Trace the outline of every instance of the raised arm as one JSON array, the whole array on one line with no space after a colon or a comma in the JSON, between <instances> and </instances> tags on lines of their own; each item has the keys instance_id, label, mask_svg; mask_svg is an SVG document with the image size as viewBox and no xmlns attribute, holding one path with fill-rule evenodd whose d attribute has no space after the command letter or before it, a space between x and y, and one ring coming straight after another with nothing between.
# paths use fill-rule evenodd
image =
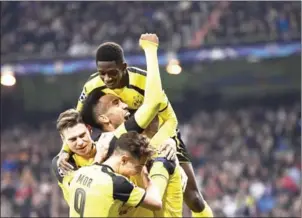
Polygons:
<instances>
[{"instance_id":1,"label":"raised arm","mask_svg":"<svg viewBox=\"0 0 302 218\"><path fill-rule=\"evenodd\" d=\"M164 97L163 98L163 102L161 103L161 107L159 111L159 120L160 118L163 124L160 127L158 131L153 137L150 142L154 147L158 148L167 138L172 137L176 135L176 129L178 125L178 123L176 115L172 107L172 106L168 100L167 96L163 93Z\"/></svg>"},{"instance_id":2,"label":"raised arm","mask_svg":"<svg viewBox=\"0 0 302 218\"><path fill-rule=\"evenodd\" d=\"M117 129L115 132L116 138L127 131L135 131L142 132L151 122L158 113L162 99L163 95L162 94L162 87L159 69L158 62L157 54L158 44L158 37L154 34L142 34L140 41L140 45L143 49L145 53L146 57L147 67L147 75L144 101L142 105L135 113L133 118L127 121L119 127Z\"/></svg>"}]
</instances>

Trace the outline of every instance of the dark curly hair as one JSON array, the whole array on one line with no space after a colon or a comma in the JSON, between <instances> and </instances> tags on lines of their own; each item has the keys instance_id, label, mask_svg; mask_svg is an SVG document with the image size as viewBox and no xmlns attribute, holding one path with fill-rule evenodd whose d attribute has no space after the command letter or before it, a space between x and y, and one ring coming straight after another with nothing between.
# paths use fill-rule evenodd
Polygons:
<instances>
[{"instance_id":1,"label":"dark curly hair","mask_svg":"<svg viewBox=\"0 0 302 218\"><path fill-rule=\"evenodd\" d=\"M115 61L117 65L118 64L124 63L124 53L122 48L119 44L112 42L105 42L98 47L96 53L96 62L101 61Z\"/></svg>"},{"instance_id":2,"label":"dark curly hair","mask_svg":"<svg viewBox=\"0 0 302 218\"><path fill-rule=\"evenodd\" d=\"M99 110L95 111L96 107L96 105L100 102L98 102L101 97L105 95L105 93L103 92L101 87L99 87L90 92L85 101L83 105L83 107L81 111L81 115L84 122L84 123L89 125L92 127L102 130L102 125L97 122L97 118L100 114L103 111Z\"/></svg>"}]
</instances>

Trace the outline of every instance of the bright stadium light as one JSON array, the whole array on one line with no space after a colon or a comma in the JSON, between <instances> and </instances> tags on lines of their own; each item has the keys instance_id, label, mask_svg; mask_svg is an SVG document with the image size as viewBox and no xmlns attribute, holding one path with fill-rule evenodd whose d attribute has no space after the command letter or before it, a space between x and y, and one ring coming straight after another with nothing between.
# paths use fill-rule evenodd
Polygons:
<instances>
[{"instance_id":1,"label":"bright stadium light","mask_svg":"<svg viewBox=\"0 0 302 218\"><path fill-rule=\"evenodd\" d=\"M6 75L1 75L1 84L5 86L12 86L16 84L16 79L13 75L5 74Z\"/></svg>"},{"instance_id":2,"label":"bright stadium light","mask_svg":"<svg viewBox=\"0 0 302 218\"><path fill-rule=\"evenodd\" d=\"M181 73L182 69L180 65L179 66L179 61L176 59L171 59L168 64L166 68L166 70L169 74L173 74L176 75Z\"/></svg>"},{"instance_id":3,"label":"bright stadium light","mask_svg":"<svg viewBox=\"0 0 302 218\"><path fill-rule=\"evenodd\" d=\"M12 86L16 84L16 79L14 75L14 73L11 67L7 66L8 67L2 67L1 70L1 84L4 86Z\"/></svg>"}]
</instances>

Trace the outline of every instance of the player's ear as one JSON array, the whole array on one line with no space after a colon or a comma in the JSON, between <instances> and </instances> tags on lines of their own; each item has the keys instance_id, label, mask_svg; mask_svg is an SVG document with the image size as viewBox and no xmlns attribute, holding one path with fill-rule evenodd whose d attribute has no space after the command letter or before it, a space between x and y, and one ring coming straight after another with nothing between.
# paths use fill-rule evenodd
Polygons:
<instances>
[{"instance_id":1,"label":"player's ear","mask_svg":"<svg viewBox=\"0 0 302 218\"><path fill-rule=\"evenodd\" d=\"M61 133L60 132L60 136L63 142L64 142L65 139L63 134Z\"/></svg>"},{"instance_id":2,"label":"player's ear","mask_svg":"<svg viewBox=\"0 0 302 218\"><path fill-rule=\"evenodd\" d=\"M122 71L126 70L127 66L127 63L122 63L121 69L122 67Z\"/></svg>"},{"instance_id":3,"label":"player's ear","mask_svg":"<svg viewBox=\"0 0 302 218\"><path fill-rule=\"evenodd\" d=\"M86 124L86 126L90 134L92 133L92 127L90 125Z\"/></svg>"},{"instance_id":4,"label":"player's ear","mask_svg":"<svg viewBox=\"0 0 302 218\"><path fill-rule=\"evenodd\" d=\"M126 155L122 155L121 159L121 163L122 165L126 165L128 163L129 157Z\"/></svg>"}]
</instances>

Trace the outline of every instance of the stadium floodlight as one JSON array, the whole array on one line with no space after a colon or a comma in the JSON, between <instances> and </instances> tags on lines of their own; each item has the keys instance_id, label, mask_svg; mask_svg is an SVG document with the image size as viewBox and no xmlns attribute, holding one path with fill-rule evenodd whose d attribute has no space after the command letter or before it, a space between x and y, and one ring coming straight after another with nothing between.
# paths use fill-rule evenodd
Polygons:
<instances>
[{"instance_id":1,"label":"stadium floodlight","mask_svg":"<svg viewBox=\"0 0 302 218\"><path fill-rule=\"evenodd\" d=\"M166 70L169 74L173 74L176 75L181 73L182 69L180 65L178 60L176 59L171 59L168 64L166 68Z\"/></svg>"},{"instance_id":2,"label":"stadium floodlight","mask_svg":"<svg viewBox=\"0 0 302 218\"><path fill-rule=\"evenodd\" d=\"M5 66L1 68L1 84L4 86L14 86L16 83L16 79L14 75L14 73L11 67L9 66Z\"/></svg>"}]
</instances>

